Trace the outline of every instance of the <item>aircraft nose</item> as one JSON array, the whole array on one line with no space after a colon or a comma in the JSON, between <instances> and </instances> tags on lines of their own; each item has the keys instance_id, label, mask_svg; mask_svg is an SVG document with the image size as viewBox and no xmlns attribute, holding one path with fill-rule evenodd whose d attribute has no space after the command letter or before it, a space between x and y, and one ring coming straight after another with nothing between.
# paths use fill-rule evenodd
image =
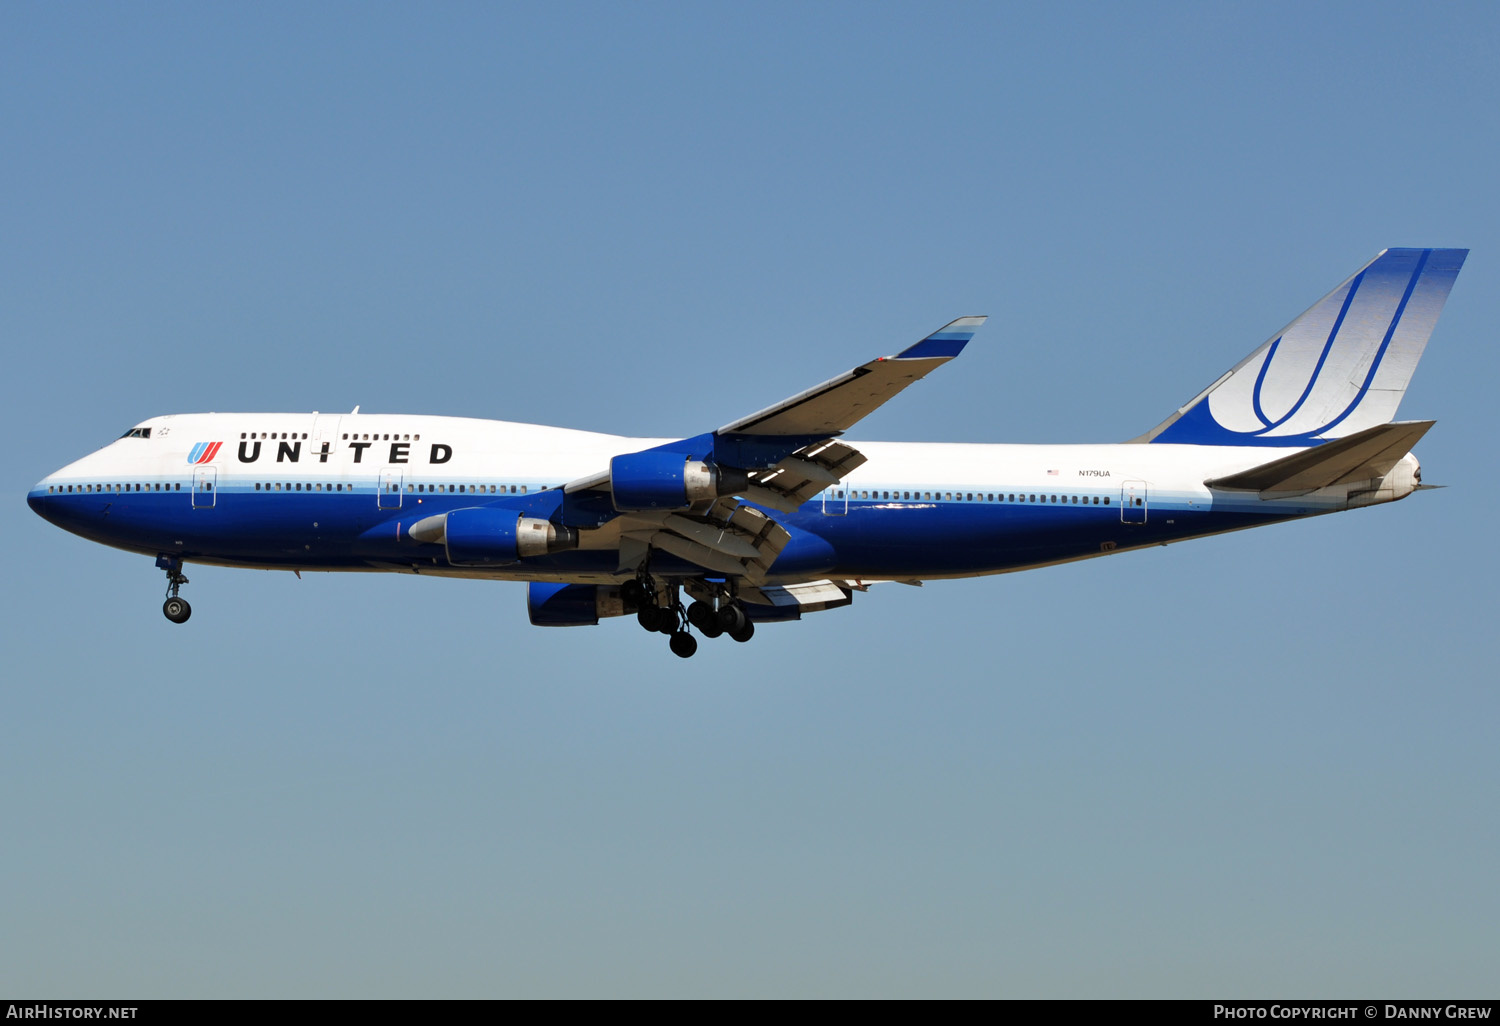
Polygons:
<instances>
[{"instance_id":1,"label":"aircraft nose","mask_svg":"<svg viewBox=\"0 0 1500 1026\"><path fill-rule=\"evenodd\" d=\"M42 482L32 488L27 497L27 503L34 512L45 517L47 490L46 483Z\"/></svg>"}]
</instances>

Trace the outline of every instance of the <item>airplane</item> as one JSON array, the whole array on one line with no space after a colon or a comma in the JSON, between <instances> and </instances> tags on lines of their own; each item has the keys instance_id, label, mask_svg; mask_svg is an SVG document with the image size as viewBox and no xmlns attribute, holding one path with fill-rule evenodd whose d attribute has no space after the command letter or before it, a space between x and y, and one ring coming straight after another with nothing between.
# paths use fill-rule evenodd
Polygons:
<instances>
[{"instance_id":1,"label":"airplane","mask_svg":"<svg viewBox=\"0 0 1500 1026\"><path fill-rule=\"evenodd\" d=\"M27 502L45 520L92 541L151 556L168 577L164 616L181 625L192 611L180 592L186 563L297 571L376 571L526 582L529 620L538 626L582 626L633 613L642 628L669 636L671 652L687 659L703 637L749 641L757 626L845 606L876 582L908 583L1015 572L1398 500L1425 486L1413 447L1435 423L1393 418L1468 250L1395 248L1383 252L1154 428L1122 444L1039 445L849 442L843 434L901 391L959 355L986 318L961 317L892 357L882 357L712 431L678 439L638 438L501 421L416 415L217 413L155 416L34 485Z\"/></svg>"}]
</instances>

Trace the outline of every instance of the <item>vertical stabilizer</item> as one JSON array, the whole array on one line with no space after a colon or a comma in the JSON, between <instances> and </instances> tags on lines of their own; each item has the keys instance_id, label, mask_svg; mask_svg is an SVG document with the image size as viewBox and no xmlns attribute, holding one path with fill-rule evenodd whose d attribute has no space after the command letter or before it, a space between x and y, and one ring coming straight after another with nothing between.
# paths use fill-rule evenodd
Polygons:
<instances>
[{"instance_id":1,"label":"vertical stabilizer","mask_svg":"<svg viewBox=\"0 0 1500 1026\"><path fill-rule=\"evenodd\" d=\"M1171 417L1135 441L1213 445L1313 446L1392 421L1468 250L1462 249L1392 249L1385 250Z\"/></svg>"}]
</instances>

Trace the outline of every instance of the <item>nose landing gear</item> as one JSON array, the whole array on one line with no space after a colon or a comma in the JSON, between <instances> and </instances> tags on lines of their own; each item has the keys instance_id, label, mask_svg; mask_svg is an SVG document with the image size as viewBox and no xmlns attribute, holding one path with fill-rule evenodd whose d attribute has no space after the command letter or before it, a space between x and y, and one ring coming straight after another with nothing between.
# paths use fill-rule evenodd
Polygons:
<instances>
[{"instance_id":1,"label":"nose landing gear","mask_svg":"<svg viewBox=\"0 0 1500 1026\"><path fill-rule=\"evenodd\" d=\"M179 597L179 590L181 586L189 583L188 578L182 574L182 561L175 556L159 555L156 566L166 571L168 581L167 598L163 604L163 613L168 620L177 624L185 623L191 615L191 607L187 600Z\"/></svg>"}]
</instances>

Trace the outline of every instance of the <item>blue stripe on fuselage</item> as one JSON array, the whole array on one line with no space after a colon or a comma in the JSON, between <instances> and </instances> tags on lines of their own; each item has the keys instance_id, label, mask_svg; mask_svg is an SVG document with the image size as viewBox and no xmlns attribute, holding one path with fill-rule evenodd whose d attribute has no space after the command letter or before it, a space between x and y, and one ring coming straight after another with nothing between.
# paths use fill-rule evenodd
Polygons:
<instances>
[{"instance_id":1,"label":"blue stripe on fuselage","mask_svg":"<svg viewBox=\"0 0 1500 1026\"><path fill-rule=\"evenodd\" d=\"M1220 499L1215 507L1162 495L1151 500L1145 524L1122 524L1120 505L924 500L849 500L847 514L828 516L817 499L793 514L773 514L790 527L824 539L835 553L829 577L919 577L995 572L1171 541L1338 509ZM33 509L56 525L94 541L147 554L168 552L212 562L336 569L367 567L371 562L446 569L442 547L411 542L403 529L422 517L475 505L516 506L526 497L496 497L462 494L403 495L402 509L379 509L373 489L342 493L267 493L225 486L211 508L194 508L190 491L51 495L37 488L27 498ZM577 550L528 561L512 569L545 573L614 573L618 556L613 550ZM667 575L702 575L702 569L657 553L652 568Z\"/></svg>"}]
</instances>

